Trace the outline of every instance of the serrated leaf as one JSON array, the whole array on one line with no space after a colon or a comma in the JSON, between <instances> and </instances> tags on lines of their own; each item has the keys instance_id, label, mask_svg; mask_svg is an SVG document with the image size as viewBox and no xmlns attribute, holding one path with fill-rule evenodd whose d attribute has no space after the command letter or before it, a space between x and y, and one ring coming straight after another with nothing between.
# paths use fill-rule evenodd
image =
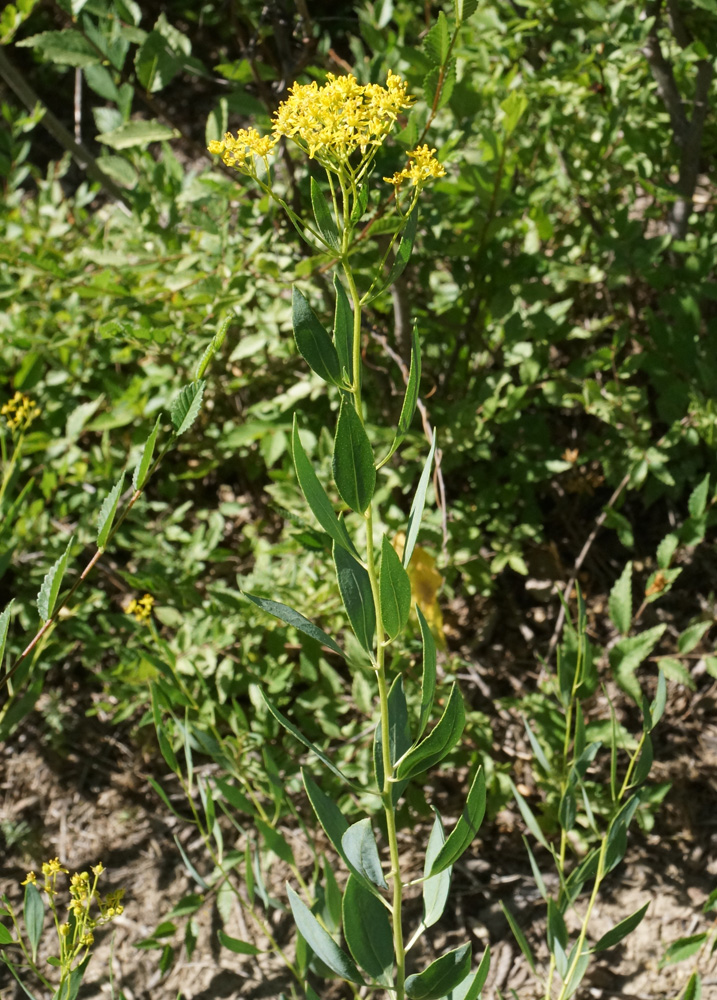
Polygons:
<instances>
[{"instance_id":1,"label":"serrated leaf","mask_svg":"<svg viewBox=\"0 0 717 1000\"><path fill-rule=\"evenodd\" d=\"M435 875L454 864L471 844L479 829L485 813L486 797L485 775L482 767L479 767L472 781L467 797L465 806L455 826L431 866L430 874Z\"/></svg>"},{"instance_id":2,"label":"serrated leaf","mask_svg":"<svg viewBox=\"0 0 717 1000\"><path fill-rule=\"evenodd\" d=\"M591 951L596 952L608 949L618 943L638 926L644 917L650 904L650 900L642 906L642 907L626 918L621 921L609 931L603 935L593 947Z\"/></svg>"},{"instance_id":3,"label":"serrated leaf","mask_svg":"<svg viewBox=\"0 0 717 1000\"><path fill-rule=\"evenodd\" d=\"M679 539L677 535L671 533L664 537L658 547L656 556L658 569L667 569L676 550L679 544Z\"/></svg>"},{"instance_id":4,"label":"serrated leaf","mask_svg":"<svg viewBox=\"0 0 717 1000\"><path fill-rule=\"evenodd\" d=\"M708 473L691 493L688 502L688 507L689 513L692 518L698 519L702 517L706 510L710 480L710 474Z\"/></svg>"},{"instance_id":5,"label":"serrated leaf","mask_svg":"<svg viewBox=\"0 0 717 1000\"><path fill-rule=\"evenodd\" d=\"M206 384L204 380L197 380L185 386L174 400L170 406L170 417L177 438L190 429L199 413L202 401L204 389Z\"/></svg>"},{"instance_id":6,"label":"serrated leaf","mask_svg":"<svg viewBox=\"0 0 717 1000\"><path fill-rule=\"evenodd\" d=\"M153 30L148 33L136 52L134 61L137 78L144 89L147 93L157 92L167 86L181 69L182 65L182 58L174 51L166 37L158 31Z\"/></svg>"},{"instance_id":7,"label":"serrated leaf","mask_svg":"<svg viewBox=\"0 0 717 1000\"><path fill-rule=\"evenodd\" d=\"M310 183L312 207L318 231L325 243L333 250L340 251L341 243L339 232L328 202L320 186L312 175Z\"/></svg>"},{"instance_id":8,"label":"serrated leaf","mask_svg":"<svg viewBox=\"0 0 717 1000\"><path fill-rule=\"evenodd\" d=\"M422 638L423 650L423 660L421 684L421 697L419 723L416 736L417 740L422 736L431 714L436 686L436 671L437 661L435 641L425 618L419 606L415 605Z\"/></svg>"},{"instance_id":9,"label":"serrated leaf","mask_svg":"<svg viewBox=\"0 0 717 1000\"><path fill-rule=\"evenodd\" d=\"M610 650L609 655L610 664L618 684L640 704L641 700L641 691L638 683L634 675L635 670L648 656L659 641L666 628L666 623L653 627L636 636L622 639Z\"/></svg>"},{"instance_id":10,"label":"serrated leaf","mask_svg":"<svg viewBox=\"0 0 717 1000\"><path fill-rule=\"evenodd\" d=\"M334 543L334 557L339 588L350 623L359 642L370 655L373 649L376 627L376 616L369 574L355 558L342 547Z\"/></svg>"},{"instance_id":11,"label":"serrated leaf","mask_svg":"<svg viewBox=\"0 0 717 1000\"><path fill-rule=\"evenodd\" d=\"M331 338L314 313L302 292L294 285L292 297L292 319L294 336L298 350L311 369L325 381L338 386L342 384L341 367L338 355Z\"/></svg>"},{"instance_id":12,"label":"serrated leaf","mask_svg":"<svg viewBox=\"0 0 717 1000\"><path fill-rule=\"evenodd\" d=\"M347 945L356 963L370 975L372 979L385 986L392 986L393 979L392 974L394 959L393 939L388 913L383 903L360 882L354 875L350 873L342 901L343 927Z\"/></svg>"},{"instance_id":13,"label":"serrated leaf","mask_svg":"<svg viewBox=\"0 0 717 1000\"><path fill-rule=\"evenodd\" d=\"M366 818L350 825L342 837L342 846L345 857L352 868L358 875L378 888L388 889L384 876L370 819Z\"/></svg>"},{"instance_id":14,"label":"serrated leaf","mask_svg":"<svg viewBox=\"0 0 717 1000\"><path fill-rule=\"evenodd\" d=\"M431 964L424 972L410 976L406 979L405 986L406 996L412 1000L443 1000L450 991L465 980L470 973L471 963L471 944L466 944L445 954Z\"/></svg>"},{"instance_id":15,"label":"serrated leaf","mask_svg":"<svg viewBox=\"0 0 717 1000\"><path fill-rule=\"evenodd\" d=\"M364 981L355 965L353 960L338 946L320 924L306 905L287 883L287 892L292 913L298 930L319 959L341 978L359 985L365 985Z\"/></svg>"},{"instance_id":16,"label":"serrated leaf","mask_svg":"<svg viewBox=\"0 0 717 1000\"><path fill-rule=\"evenodd\" d=\"M691 652L698 644L704 635L711 627L714 623L713 619L706 621L699 621L689 626L682 632L678 638L678 650L680 654L686 654Z\"/></svg>"},{"instance_id":17,"label":"serrated leaf","mask_svg":"<svg viewBox=\"0 0 717 1000\"><path fill-rule=\"evenodd\" d=\"M132 482L133 487L135 491L143 489L146 483L146 479L152 460L161 419L161 413L157 418L153 429L145 442L142 453L134 471Z\"/></svg>"},{"instance_id":18,"label":"serrated leaf","mask_svg":"<svg viewBox=\"0 0 717 1000\"><path fill-rule=\"evenodd\" d=\"M658 679L655 697L650 707L650 713L652 728L656 726L662 717L666 704L666 697L667 691L664 673L660 670L658 675Z\"/></svg>"},{"instance_id":19,"label":"serrated leaf","mask_svg":"<svg viewBox=\"0 0 717 1000\"><path fill-rule=\"evenodd\" d=\"M626 635L630 630L632 618L632 562L628 561L621 575L614 585L609 595L608 606L610 618L615 626L622 635Z\"/></svg>"},{"instance_id":20,"label":"serrated leaf","mask_svg":"<svg viewBox=\"0 0 717 1000\"><path fill-rule=\"evenodd\" d=\"M97 544L98 548L104 549L110 534L120 496L124 485L124 472L103 502L100 509L98 521Z\"/></svg>"},{"instance_id":21,"label":"serrated leaf","mask_svg":"<svg viewBox=\"0 0 717 1000\"><path fill-rule=\"evenodd\" d=\"M442 69L436 65L423 77L422 85L426 102L438 111L448 103L454 91L457 78L456 73L456 63L453 59ZM440 93L437 91L440 86Z\"/></svg>"},{"instance_id":22,"label":"serrated leaf","mask_svg":"<svg viewBox=\"0 0 717 1000\"><path fill-rule=\"evenodd\" d=\"M661 671L666 679L682 684L690 690L695 690L696 686L694 681L689 671L681 661L673 657L661 657L659 661Z\"/></svg>"},{"instance_id":23,"label":"serrated leaf","mask_svg":"<svg viewBox=\"0 0 717 1000\"><path fill-rule=\"evenodd\" d=\"M431 59L440 66L444 64L450 50L450 31L447 19L443 11L440 11L435 24L431 28L426 35L424 41L424 49Z\"/></svg>"},{"instance_id":24,"label":"serrated leaf","mask_svg":"<svg viewBox=\"0 0 717 1000\"><path fill-rule=\"evenodd\" d=\"M176 138L178 134L175 129L170 128L156 121L130 121L109 132L105 132L96 136L97 141L118 150L147 145L152 142L163 141Z\"/></svg>"},{"instance_id":25,"label":"serrated leaf","mask_svg":"<svg viewBox=\"0 0 717 1000\"><path fill-rule=\"evenodd\" d=\"M403 565L407 568L414 550L418 536L428 487L430 481L431 469L436 446L437 435L434 428L432 442L410 509L403 555Z\"/></svg>"},{"instance_id":26,"label":"serrated leaf","mask_svg":"<svg viewBox=\"0 0 717 1000\"><path fill-rule=\"evenodd\" d=\"M376 481L376 473L371 446L365 430L352 402L344 399L342 402L335 436L333 460L333 473L338 492L349 508L363 514L370 504L374 493Z\"/></svg>"},{"instance_id":27,"label":"serrated leaf","mask_svg":"<svg viewBox=\"0 0 717 1000\"><path fill-rule=\"evenodd\" d=\"M101 63L102 55L92 43L79 31L68 29L60 31L46 31L16 42L16 47L26 47L37 48L44 59L57 65L64 65L78 67L88 66Z\"/></svg>"},{"instance_id":28,"label":"serrated leaf","mask_svg":"<svg viewBox=\"0 0 717 1000\"><path fill-rule=\"evenodd\" d=\"M455 683L451 689L448 702L441 718L432 731L400 760L396 769L396 777L400 779L409 778L418 773L428 770L447 756L460 740L465 724L465 711L462 697Z\"/></svg>"},{"instance_id":29,"label":"serrated leaf","mask_svg":"<svg viewBox=\"0 0 717 1000\"><path fill-rule=\"evenodd\" d=\"M8 604L0 616L0 665L1 667L3 658L8 632L14 598Z\"/></svg>"},{"instance_id":30,"label":"serrated leaf","mask_svg":"<svg viewBox=\"0 0 717 1000\"><path fill-rule=\"evenodd\" d=\"M25 887L23 912L28 941L31 949L32 959L36 961L39 942L41 938L44 920L45 907L41 893L35 885L30 882Z\"/></svg>"},{"instance_id":31,"label":"serrated leaf","mask_svg":"<svg viewBox=\"0 0 717 1000\"><path fill-rule=\"evenodd\" d=\"M301 443L295 414L292 433L292 447L294 463L301 490L314 515L321 526L337 544L354 556L359 557L343 521L338 518L326 493L321 485Z\"/></svg>"},{"instance_id":32,"label":"serrated leaf","mask_svg":"<svg viewBox=\"0 0 717 1000\"><path fill-rule=\"evenodd\" d=\"M343 657L343 652L333 638L297 611L281 603L258 597L242 590L243 595L259 608L276 617L331 649Z\"/></svg>"},{"instance_id":33,"label":"serrated leaf","mask_svg":"<svg viewBox=\"0 0 717 1000\"><path fill-rule=\"evenodd\" d=\"M382 540L382 547L379 580L379 591L383 625L389 640L393 640L403 629L408 621L411 605L411 584L409 576L403 566L400 558L385 534Z\"/></svg>"},{"instance_id":34,"label":"serrated leaf","mask_svg":"<svg viewBox=\"0 0 717 1000\"><path fill-rule=\"evenodd\" d=\"M456 0L455 9L457 22L460 24L471 17L478 7L478 0Z\"/></svg>"},{"instance_id":35,"label":"serrated leaf","mask_svg":"<svg viewBox=\"0 0 717 1000\"><path fill-rule=\"evenodd\" d=\"M63 554L59 557L44 578L43 583L37 597L37 606L40 617L43 623L48 621L52 616L69 558L70 550L75 537L71 537Z\"/></svg>"},{"instance_id":36,"label":"serrated leaf","mask_svg":"<svg viewBox=\"0 0 717 1000\"><path fill-rule=\"evenodd\" d=\"M437 874L431 876L431 868L445 843L445 836L440 817L436 811L434 822L427 846L424 866L423 899L423 925L426 929L436 923L443 914L448 897L450 887L451 871L450 867L445 868Z\"/></svg>"}]
</instances>

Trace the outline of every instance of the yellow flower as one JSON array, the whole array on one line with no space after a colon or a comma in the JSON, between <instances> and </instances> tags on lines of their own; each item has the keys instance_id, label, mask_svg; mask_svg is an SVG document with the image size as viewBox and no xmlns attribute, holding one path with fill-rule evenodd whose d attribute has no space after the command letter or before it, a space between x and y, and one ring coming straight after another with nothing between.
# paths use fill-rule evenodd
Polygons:
<instances>
[{"instance_id":1,"label":"yellow flower","mask_svg":"<svg viewBox=\"0 0 717 1000\"><path fill-rule=\"evenodd\" d=\"M38 406L27 396L17 391L9 401L0 408L0 415L4 417L7 425L11 431L20 428L24 430L41 412Z\"/></svg>"},{"instance_id":2,"label":"yellow flower","mask_svg":"<svg viewBox=\"0 0 717 1000\"><path fill-rule=\"evenodd\" d=\"M58 857L42 864L42 871L46 878L55 876L60 873L69 874L68 869L67 869L60 865Z\"/></svg>"},{"instance_id":3,"label":"yellow flower","mask_svg":"<svg viewBox=\"0 0 717 1000\"><path fill-rule=\"evenodd\" d=\"M256 167L254 157L259 156L267 165L267 157L272 151L278 140L270 136L261 136L257 130L253 128L239 130L235 137L227 131L222 140L214 140L209 143L208 149L210 153L221 156L224 163L252 176L256 174Z\"/></svg>"},{"instance_id":4,"label":"yellow flower","mask_svg":"<svg viewBox=\"0 0 717 1000\"><path fill-rule=\"evenodd\" d=\"M413 185L420 188L430 179L445 176L446 172L444 167L435 157L436 150L423 145L408 153L409 160L413 160L407 167L390 177L383 177L386 182L392 184L398 189L406 181L411 181Z\"/></svg>"},{"instance_id":5,"label":"yellow flower","mask_svg":"<svg viewBox=\"0 0 717 1000\"><path fill-rule=\"evenodd\" d=\"M126 613L134 616L137 621L141 623L145 623L149 621L155 601L151 595L146 594L138 600L134 599L130 601L126 608Z\"/></svg>"},{"instance_id":6,"label":"yellow flower","mask_svg":"<svg viewBox=\"0 0 717 1000\"><path fill-rule=\"evenodd\" d=\"M37 882L36 876L34 871L30 871L27 875L25 879L19 884L24 885L31 884L36 885L36 880Z\"/></svg>"}]
</instances>

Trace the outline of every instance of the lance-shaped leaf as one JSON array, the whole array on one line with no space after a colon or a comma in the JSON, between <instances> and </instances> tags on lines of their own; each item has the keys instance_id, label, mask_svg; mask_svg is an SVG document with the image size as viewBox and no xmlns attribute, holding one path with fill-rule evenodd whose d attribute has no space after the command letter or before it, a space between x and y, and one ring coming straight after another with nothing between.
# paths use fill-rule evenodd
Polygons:
<instances>
[{"instance_id":1,"label":"lance-shaped leaf","mask_svg":"<svg viewBox=\"0 0 717 1000\"><path fill-rule=\"evenodd\" d=\"M318 231L326 245L334 250L340 250L341 242L337 226L331 212L329 204L319 184L311 177L310 185L312 206Z\"/></svg>"},{"instance_id":2,"label":"lance-shaped leaf","mask_svg":"<svg viewBox=\"0 0 717 1000\"><path fill-rule=\"evenodd\" d=\"M433 435L433 441L416 490L409 514L403 558L403 566L408 567L417 539L425 503L426 494L430 480L431 469L436 446L436 432L434 428Z\"/></svg>"},{"instance_id":3,"label":"lance-shaped leaf","mask_svg":"<svg viewBox=\"0 0 717 1000\"><path fill-rule=\"evenodd\" d=\"M376 472L371 445L362 423L351 401L343 400L341 406L335 437L333 461L333 474L338 491L344 501L352 510L362 513L368 508L373 496L376 480Z\"/></svg>"},{"instance_id":4,"label":"lance-shaped leaf","mask_svg":"<svg viewBox=\"0 0 717 1000\"><path fill-rule=\"evenodd\" d=\"M516 800L516 802L527 827L536 839L546 850L550 849L547 841L531 809L512 781L510 781L511 789Z\"/></svg>"},{"instance_id":5,"label":"lance-shaped leaf","mask_svg":"<svg viewBox=\"0 0 717 1000\"><path fill-rule=\"evenodd\" d=\"M306 792L313 809L320 823L332 844L342 859L347 861L342 843L342 838L350 826L334 801L326 795L308 773L306 769L302 768L302 776Z\"/></svg>"},{"instance_id":6,"label":"lance-shaped leaf","mask_svg":"<svg viewBox=\"0 0 717 1000\"><path fill-rule=\"evenodd\" d=\"M0 616L0 666L2 663L9 626L10 618L14 601L13 598L8 604Z\"/></svg>"},{"instance_id":7,"label":"lance-shaped leaf","mask_svg":"<svg viewBox=\"0 0 717 1000\"><path fill-rule=\"evenodd\" d=\"M97 544L100 549L104 549L110 533L116 512L119 500L124 484L124 474L123 474L103 502L100 509L98 523Z\"/></svg>"},{"instance_id":8,"label":"lance-shaped leaf","mask_svg":"<svg viewBox=\"0 0 717 1000\"><path fill-rule=\"evenodd\" d=\"M184 387L172 403L170 407L170 417L177 437L183 434L190 429L199 413L201 406L206 381L200 379Z\"/></svg>"},{"instance_id":9,"label":"lance-shaped leaf","mask_svg":"<svg viewBox=\"0 0 717 1000\"><path fill-rule=\"evenodd\" d=\"M400 760L396 769L397 779L409 778L418 773L428 770L447 756L460 740L465 723L465 711L462 697L455 683L451 690L448 702L441 718L430 734L414 747Z\"/></svg>"},{"instance_id":10,"label":"lance-shaped leaf","mask_svg":"<svg viewBox=\"0 0 717 1000\"><path fill-rule=\"evenodd\" d=\"M298 930L317 957L337 975L342 979L364 986L364 981L355 965L353 960L337 945L293 889L287 884L287 892L292 913Z\"/></svg>"},{"instance_id":11,"label":"lance-shaped leaf","mask_svg":"<svg viewBox=\"0 0 717 1000\"><path fill-rule=\"evenodd\" d=\"M431 714L435 692L437 659L435 642L427 622L417 603L416 610L423 643L423 660L421 686L421 693L420 714L417 735L417 740L422 736Z\"/></svg>"},{"instance_id":12,"label":"lance-shaped leaf","mask_svg":"<svg viewBox=\"0 0 717 1000\"><path fill-rule=\"evenodd\" d=\"M382 541L382 549L379 579L379 591L383 625L388 638L392 640L402 631L408 620L411 604L411 583L398 555L385 534Z\"/></svg>"},{"instance_id":13,"label":"lance-shaped leaf","mask_svg":"<svg viewBox=\"0 0 717 1000\"><path fill-rule=\"evenodd\" d=\"M446 1000L480 1000L481 993L487 979L490 966L490 951L487 945L485 951L477 970L474 975L469 975L447 995Z\"/></svg>"},{"instance_id":14,"label":"lance-shaped leaf","mask_svg":"<svg viewBox=\"0 0 717 1000\"><path fill-rule=\"evenodd\" d=\"M342 905L344 935L351 954L358 965L370 975L373 980L385 986L391 986L393 982L392 974L394 959L392 931L387 910L384 904L372 893L353 874L349 874Z\"/></svg>"},{"instance_id":15,"label":"lance-shaped leaf","mask_svg":"<svg viewBox=\"0 0 717 1000\"><path fill-rule=\"evenodd\" d=\"M383 290L390 287L400 276L409 262L416 236L418 217L418 205L413 210L405 226L392 267L387 277L374 287L367 302L373 301Z\"/></svg>"},{"instance_id":16,"label":"lance-shaped leaf","mask_svg":"<svg viewBox=\"0 0 717 1000\"><path fill-rule=\"evenodd\" d=\"M432 863L430 874L435 875L454 864L458 859L471 844L479 829L485 813L486 799L485 776L481 766L475 775L469 791L464 809L456 825Z\"/></svg>"},{"instance_id":17,"label":"lance-shaped leaf","mask_svg":"<svg viewBox=\"0 0 717 1000\"><path fill-rule=\"evenodd\" d=\"M366 818L350 826L342 837L342 845L345 856L352 869L363 879L377 887L384 889L388 888L383 873L370 819Z\"/></svg>"},{"instance_id":18,"label":"lance-shaped leaf","mask_svg":"<svg viewBox=\"0 0 717 1000\"><path fill-rule=\"evenodd\" d=\"M532 971L536 973L536 966L532 951L524 934L511 912L501 899L500 904L512 932Z\"/></svg>"},{"instance_id":19,"label":"lance-shaped leaf","mask_svg":"<svg viewBox=\"0 0 717 1000\"><path fill-rule=\"evenodd\" d=\"M144 445L142 453L134 471L132 482L133 487L135 491L143 488L146 482L146 478L151 464L156 441L161 420L161 413L157 418L155 425Z\"/></svg>"},{"instance_id":20,"label":"lance-shaped leaf","mask_svg":"<svg viewBox=\"0 0 717 1000\"><path fill-rule=\"evenodd\" d=\"M408 712L403 683L403 678L399 675L394 679L388 697L389 750L392 766L396 763L411 746L411 739L408 718ZM384 781L383 740L381 722L376 725L374 748L374 763L378 790L383 791ZM395 805L405 789L407 780L392 783L392 798Z\"/></svg>"},{"instance_id":21,"label":"lance-shaped leaf","mask_svg":"<svg viewBox=\"0 0 717 1000\"><path fill-rule=\"evenodd\" d=\"M471 962L471 947L469 943L445 954L434 962L422 973L410 976L406 979L405 986L406 996L412 1000L442 1000L470 974Z\"/></svg>"},{"instance_id":22,"label":"lance-shaped leaf","mask_svg":"<svg viewBox=\"0 0 717 1000\"><path fill-rule=\"evenodd\" d=\"M644 917L650 904L649 900L643 906L632 914L621 921L609 931L603 935L593 947L592 951L597 952L610 948L617 944L637 927Z\"/></svg>"},{"instance_id":23,"label":"lance-shaped leaf","mask_svg":"<svg viewBox=\"0 0 717 1000\"><path fill-rule=\"evenodd\" d=\"M40 617L43 623L48 621L52 616L69 558L71 547L75 538L70 538L65 551L57 560L45 576L37 598L37 606Z\"/></svg>"},{"instance_id":24,"label":"lance-shaped leaf","mask_svg":"<svg viewBox=\"0 0 717 1000\"><path fill-rule=\"evenodd\" d=\"M609 595L608 608L611 620L622 635L627 635L630 630L632 615L632 564L630 560L625 566L621 575L614 585Z\"/></svg>"},{"instance_id":25,"label":"lance-shaped leaf","mask_svg":"<svg viewBox=\"0 0 717 1000\"><path fill-rule=\"evenodd\" d=\"M221 323L217 332L209 343L202 356L196 370L195 378L200 379L204 374L210 362L216 353L221 347L225 339L227 331L232 319L231 315L224 318Z\"/></svg>"},{"instance_id":26,"label":"lance-shaped leaf","mask_svg":"<svg viewBox=\"0 0 717 1000\"><path fill-rule=\"evenodd\" d=\"M362 565L349 553L343 548L334 544L334 557L339 588L351 625L359 642L365 650L371 654L373 650L376 625L375 608L369 575Z\"/></svg>"},{"instance_id":27,"label":"lance-shaped leaf","mask_svg":"<svg viewBox=\"0 0 717 1000\"><path fill-rule=\"evenodd\" d=\"M342 369L347 373L349 381L353 382L353 312L345 290L337 275L334 275L334 286L336 297L334 328L334 341Z\"/></svg>"},{"instance_id":28,"label":"lance-shaped leaf","mask_svg":"<svg viewBox=\"0 0 717 1000\"><path fill-rule=\"evenodd\" d=\"M295 414L292 433L292 446L294 462L298 480L305 498L320 525L339 546L357 557L357 553L343 521L339 520L329 499L318 479L302 445L299 434L297 420Z\"/></svg>"},{"instance_id":29,"label":"lance-shaped leaf","mask_svg":"<svg viewBox=\"0 0 717 1000\"><path fill-rule=\"evenodd\" d=\"M448 897L450 887L451 867L447 868L435 875L430 875L432 867L445 843L445 836L439 814L436 812L434 823L427 846L424 867L423 898L423 927L428 928L437 922L443 914Z\"/></svg>"},{"instance_id":30,"label":"lance-shaped leaf","mask_svg":"<svg viewBox=\"0 0 717 1000\"><path fill-rule=\"evenodd\" d=\"M421 373L421 362L420 345L417 326L415 323L412 332L412 345L409 377L403 404L398 423L398 434L402 439L408 431L416 409Z\"/></svg>"},{"instance_id":31,"label":"lance-shaped leaf","mask_svg":"<svg viewBox=\"0 0 717 1000\"><path fill-rule=\"evenodd\" d=\"M333 638L298 612L282 603L258 597L242 590L243 595L259 608L276 617L326 646L343 657L343 652Z\"/></svg>"},{"instance_id":32,"label":"lance-shaped leaf","mask_svg":"<svg viewBox=\"0 0 717 1000\"><path fill-rule=\"evenodd\" d=\"M335 385L342 385L341 367L336 349L329 335L314 313L305 297L298 288L294 287L292 301L292 318L294 335L298 350L313 371L325 381Z\"/></svg>"},{"instance_id":33,"label":"lance-shaped leaf","mask_svg":"<svg viewBox=\"0 0 717 1000\"><path fill-rule=\"evenodd\" d=\"M39 943L42 933L44 920L45 908L42 896L35 884L28 882L25 887L23 914L28 940L30 944L33 961L36 960Z\"/></svg>"}]
</instances>

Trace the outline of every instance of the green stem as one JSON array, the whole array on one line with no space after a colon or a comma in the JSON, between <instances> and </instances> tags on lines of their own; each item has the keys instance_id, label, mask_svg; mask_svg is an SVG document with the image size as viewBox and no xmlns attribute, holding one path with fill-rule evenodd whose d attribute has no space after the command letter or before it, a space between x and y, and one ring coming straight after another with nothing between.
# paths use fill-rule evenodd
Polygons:
<instances>
[{"instance_id":1,"label":"green stem","mask_svg":"<svg viewBox=\"0 0 717 1000\"><path fill-rule=\"evenodd\" d=\"M571 979L580 960L582 953L592 912L598 896L601 884L605 874L604 870L609 834L609 830L604 837L601 845L595 881L585 915L583 919L579 938L574 951L574 957L564 979L558 1000L566 1000L571 994L568 989Z\"/></svg>"}]
</instances>

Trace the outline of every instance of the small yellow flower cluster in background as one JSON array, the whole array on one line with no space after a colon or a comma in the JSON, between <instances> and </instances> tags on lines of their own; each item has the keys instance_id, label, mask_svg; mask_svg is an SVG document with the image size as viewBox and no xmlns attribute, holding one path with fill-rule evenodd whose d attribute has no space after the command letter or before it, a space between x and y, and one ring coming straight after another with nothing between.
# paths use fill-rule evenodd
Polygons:
<instances>
[{"instance_id":1,"label":"small yellow flower cluster in background","mask_svg":"<svg viewBox=\"0 0 717 1000\"><path fill-rule=\"evenodd\" d=\"M226 165L235 168L251 175L255 175L256 171L254 160L255 155L261 157L268 169L267 158L272 151L278 140L269 136L261 136L255 128L239 130L236 137L227 131L222 140L214 140L209 143L208 149L211 154L220 155Z\"/></svg>"},{"instance_id":2,"label":"small yellow flower cluster in background","mask_svg":"<svg viewBox=\"0 0 717 1000\"><path fill-rule=\"evenodd\" d=\"M145 623L149 621L155 601L151 595L146 594L138 600L133 598L126 607L126 613L134 616L139 623Z\"/></svg>"},{"instance_id":3,"label":"small yellow flower cluster in background","mask_svg":"<svg viewBox=\"0 0 717 1000\"><path fill-rule=\"evenodd\" d=\"M41 413L40 408L27 396L18 391L9 401L0 408L0 415L4 417L8 427L12 430L19 428L24 429Z\"/></svg>"},{"instance_id":4,"label":"small yellow flower cluster in background","mask_svg":"<svg viewBox=\"0 0 717 1000\"><path fill-rule=\"evenodd\" d=\"M405 181L411 181L414 187L422 187L428 180L445 176L446 172L444 167L435 157L436 149L423 145L408 153L409 160L414 160L407 167L390 177L384 177L384 180L399 189Z\"/></svg>"}]
</instances>

